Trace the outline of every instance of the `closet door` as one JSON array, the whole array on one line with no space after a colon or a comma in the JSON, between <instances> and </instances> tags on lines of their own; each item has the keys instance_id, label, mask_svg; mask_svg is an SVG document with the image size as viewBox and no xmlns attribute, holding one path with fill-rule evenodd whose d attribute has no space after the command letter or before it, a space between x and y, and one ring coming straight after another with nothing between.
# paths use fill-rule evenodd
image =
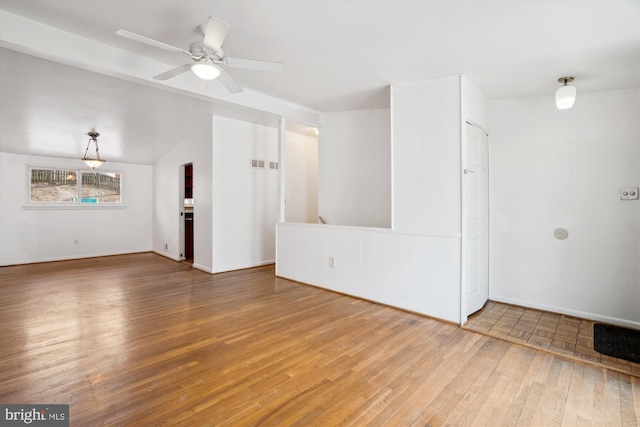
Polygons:
<instances>
[{"instance_id":1,"label":"closet door","mask_svg":"<svg viewBox=\"0 0 640 427\"><path fill-rule=\"evenodd\" d=\"M466 154L463 160L463 223L463 234L462 238L463 250L463 278L466 290L466 316L481 309L488 299L489 291L489 273L488 269L489 261L488 255L489 213L488 209L489 201L489 188L488 137L484 130L467 123L465 147Z\"/></svg>"}]
</instances>

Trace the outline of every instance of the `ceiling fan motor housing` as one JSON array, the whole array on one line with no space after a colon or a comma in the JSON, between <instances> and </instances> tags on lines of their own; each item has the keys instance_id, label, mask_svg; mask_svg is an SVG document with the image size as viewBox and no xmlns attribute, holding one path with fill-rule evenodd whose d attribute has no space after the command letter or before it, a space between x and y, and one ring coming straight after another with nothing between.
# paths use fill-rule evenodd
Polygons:
<instances>
[{"instance_id":1,"label":"ceiling fan motor housing","mask_svg":"<svg viewBox=\"0 0 640 427\"><path fill-rule=\"evenodd\" d=\"M214 61L221 61L224 56L222 49L220 49L215 52L211 52L204 48L202 41L198 41L190 44L189 50L191 54L193 59L198 60L204 58L208 58Z\"/></svg>"}]
</instances>

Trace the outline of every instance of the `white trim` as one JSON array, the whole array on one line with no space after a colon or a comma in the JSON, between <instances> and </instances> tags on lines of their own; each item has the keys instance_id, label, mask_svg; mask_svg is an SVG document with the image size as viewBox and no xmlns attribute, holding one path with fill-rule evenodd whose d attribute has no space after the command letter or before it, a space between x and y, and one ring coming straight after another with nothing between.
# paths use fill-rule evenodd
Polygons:
<instances>
[{"instance_id":1,"label":"white trim","mask_svg":"<svg viewBox=\"0 0 640 427\"><path fill-rule=\"evenodd\" d=\"M476 123L473 121L467 119L463 121L466 123L483 131L487 137L489 136L489 132L481 126Z\"/></svg>"},{"instance_id":2,"label":"white trim","mask_svg":"<svg viewBox=\"0 0 640 427\"><path fill-rule=\"evenodd\" d=\"M286 138L286 117L280 117L278 131L278 159L279 167L276 171L278 174L278 194L279 216L279 222L284 222L286 213Z\"/></svg>"},{"instance_id":3,"label":"white trim","mask_svg":"<svg viewBox=\"0 0 640 427\"><path fill-rule=\"evenodd\" d=\"M20 261L12 261L7 264L1 264L0 266L4 266L21 265L41 263L62 261L104 257L122 255L134 254L150 252L150 250L126 250L128 251L123 251L104 253L86 254L82 254L59 257L42 258L36 259L32 259Z\"/></svg>"},{"instance_id":4,"label":"white trim","mask_svg":"<svg viewBox=\"0 0 640 427\"><path fill-rule=\"evenodd\" d=\"M549 305L541 304L493 295L490 295L490 300L498 302L516 305L524 307L537 309L571 316L591 320L598 321L610 324L635 328L640 330L640 322L607 316L559 307Z\"/></svg>"},{"instance_id":5,"label":"white trim","mask_svg":"<svg viewBox=\"0 0 640 427\"><path fill-rule=\"evenodd\" d=\"M127 209L129 205L117 204L116 203L110 204L56 204L53 201L52 204L42 205L44 204L33 204L23 205L22 208L26 210L98 210L121 209Z\"/></svg>"},{"instance_id":6,"label":"white trim","mask_svg":"<svg viewBox=\"0 0 640 427\"><path fill-rule=\"evenodd\" d=\"M453 232L454 233L440 232L433 232L415 233L399 232L392 229L382 228L368 227L346 226L330 224L297 223L291 222L280 222L276 224L279 225L293 227L329 228L339 230L363 231L370 232L385 233L397 235L418 236L452 238L461 239L461 233Z\"/></svg>"},{"instance_id":7,"label":"white trim","mask_svg":"<svg viewBox=\"0 0 640 427\"><path fill-rule=\"evenodd\" d=\"M200 264L195 263L191 265L193 266L193 268L203 271L210 274L213 274L214 272L211 268Z\"/></svg>"},{"instance_id":8,"label":"white trim","mask_svg":"<svg viewBox=\"0 0 640 427\"><path fill-rule=\"evenodd\" d=\"M460 115L460 125L459 132L460 138L459 142L460 148L459 169L458 174L460 177L459 199L460 205L460 227L461 233L460 256L460 281L459 285L460 293L460 316L459 325L462 326L468 320L467 311L467 300L468 294L467 290L468 284L467 279L468 273L467 269L468 247L465 239L468 233L466 220L468 208L465 197L466 192L468 185L465 180L463 171L466 167L468 138L466 125L468 122L464 119L463 96L464 87L462 77L458 76Z\"/></svg>"},{"instance_id":9,"label":"white trim","mask_svg":"<svg viewBox=\"0 0 640 427\"><path fill-rule=\"evenodd\" d=\"M394 92L395 84L389 84L389 96L390 100L389 111L390 137L390 211L390 230L396 230L395 217L395 195L394 188L395 178L394 180L395 172L395 140L394 123L395 99Z\"/></svg>"},{"instance_id":10,"label":"white trim","mask_svg":"<svg viewBox=\"0 0 640 427\"><path fill-rule=\"evenodd\" d=\"M240 270L268 265L276 263L275 259L272 260L267 260L249 264L245 265L238 265L231 267L227 267L222 270L218 270L214 267L211 271L205 270L213 274L216 273L220 273L233 271ZM195 263L194 266L195 268Z\"/></svg>"},{"instance_id":11,"label":"white trim","mask_svg":"<svg viewBox=\"0 0 640 427\"><path fill-rule=\"evenodd\" d=\"M165 257L171 259L175 261L181 261L181 259L179 257L172 254L168 252L161 251L153 249L152 252Z\"/></svg>"}]
</instances>

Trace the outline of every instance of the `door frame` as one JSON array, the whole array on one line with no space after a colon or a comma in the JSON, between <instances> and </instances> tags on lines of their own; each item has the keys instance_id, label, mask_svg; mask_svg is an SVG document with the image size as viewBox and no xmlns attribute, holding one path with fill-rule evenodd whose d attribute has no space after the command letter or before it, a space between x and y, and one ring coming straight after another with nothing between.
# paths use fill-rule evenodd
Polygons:
<instances>
[{"instance_id":1,"label":"door frame","mask_svg":"<svg viewBox=\"0 0 640 427\"><path fill-rule=\"evenodd\" d=\"M185 251L185 209L184 205L185 201L185 166L190 163L186 163L179 166L179 181L179 195L178 193L179 201L179 231L178 242L179 253L178 260L186 260Z\"/></svg>"}]
</instances>

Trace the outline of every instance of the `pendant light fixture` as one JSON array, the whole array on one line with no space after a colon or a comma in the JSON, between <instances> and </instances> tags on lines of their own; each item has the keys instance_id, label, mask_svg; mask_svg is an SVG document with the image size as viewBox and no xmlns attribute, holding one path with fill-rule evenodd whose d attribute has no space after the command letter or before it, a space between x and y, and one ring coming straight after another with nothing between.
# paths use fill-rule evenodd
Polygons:
<instances>
[{"instance_id":1,"label":"pendant light fixture","mask_svg":"<svg viewBox=\"0 0 640 427\"><path fill-rule=\"evenodd\" d=\"M563 83L563 86L557 89L555 96L556 101L556 105L558 109L567 109L571 108L574 104L576 96L576 90L575 86L569 85L566 83L571 83L574 79L574 77L566 76L568 77L562 77L558 79L558 83Z\"/></svg>"},{"instance_id":2,"label":"pendant light fixture","mask_svg":"<svg viewBox=\"0 0 640 427\"><path fill-rule=\"evenodd\" d=\"M84 156L82 159L86 164L94 170L102 165L106 161L100 158L97 138L100 134L92 130L87 134L90 138L87 144ZM92 141L95 145L95 158L90 157L89 158L87 154Z\"/></svg>"}]
</instances>

